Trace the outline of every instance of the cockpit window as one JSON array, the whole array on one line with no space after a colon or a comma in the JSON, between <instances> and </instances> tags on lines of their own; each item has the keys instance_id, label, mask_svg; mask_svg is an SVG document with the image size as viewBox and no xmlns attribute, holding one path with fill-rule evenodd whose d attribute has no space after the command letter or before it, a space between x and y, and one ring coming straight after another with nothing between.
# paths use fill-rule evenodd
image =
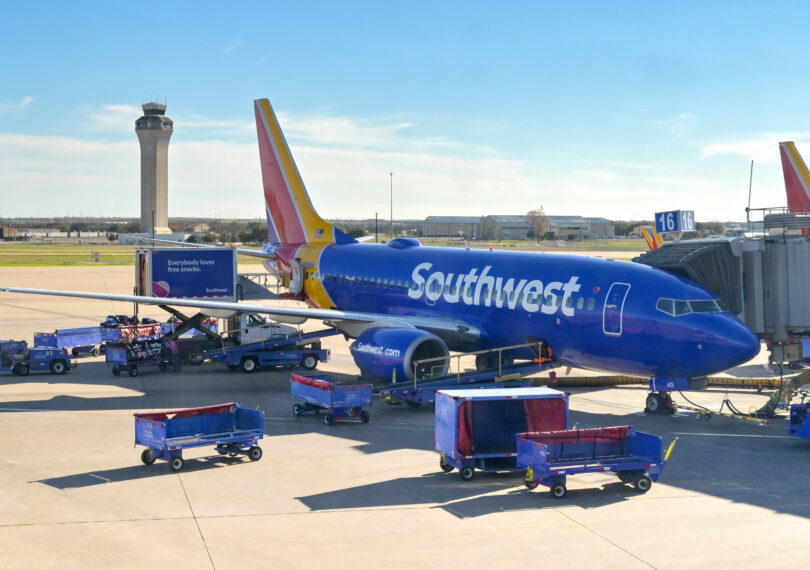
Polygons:
<instances>
[{"instance_id":1,"label":"cockpit window","mask_svg":"<svg viewBox=\"0 0 810 570\"><path fill-rule=\"evenodd\" d=\"M692 313L705 313L726 312L727 309L721 300L717 299L713 300L679 300L660 298L657 302L656 307L658 310L670 315L676 317Z\"/></svg>"}]
</instances>

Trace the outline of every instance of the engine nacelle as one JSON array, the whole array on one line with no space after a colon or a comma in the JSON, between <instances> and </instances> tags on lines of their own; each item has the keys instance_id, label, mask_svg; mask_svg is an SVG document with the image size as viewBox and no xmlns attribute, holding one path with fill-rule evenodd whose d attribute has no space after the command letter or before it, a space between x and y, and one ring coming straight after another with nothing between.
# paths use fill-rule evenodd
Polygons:
<instances>
[{"instance_id":1,"label":"engine nacelle","mask_svg":"<svg viewBox=\"0 0 810 570\"><path fill-rule=\"evenodd\" d=\"M440 338L431 333L416 328L375 328L364 331L350 347L352 355L364 377L391 381L395 372L397 381L414 380L414 362L432 358L449 356L448 347ZM423 366L419 366L416 372L419 377L445 375L449 367L449 359L428 362Z\"/></svg>"}]
</instances>

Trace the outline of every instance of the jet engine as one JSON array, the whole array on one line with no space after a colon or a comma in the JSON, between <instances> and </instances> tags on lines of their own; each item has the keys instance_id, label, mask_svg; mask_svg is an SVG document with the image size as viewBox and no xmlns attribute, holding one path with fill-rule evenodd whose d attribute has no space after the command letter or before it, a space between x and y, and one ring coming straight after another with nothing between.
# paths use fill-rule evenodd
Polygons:
<instances>
[{"instance_id":1,"label":"jet engine","mask_svg":"<svg viewBox=\"0 0 810 570\"><path fill-rule=\"evenodd\" d=\"M437 376L446 374L449 367L449 351L446 343L434 334L415 328L374 328L364 331L350 347L352 355L363 376L370 379L393 380L399 381L414 380L414 371L418 377ZM434 358L442 358L418 365L415 372L413 363Z\"/></svg>"}]
</instances>

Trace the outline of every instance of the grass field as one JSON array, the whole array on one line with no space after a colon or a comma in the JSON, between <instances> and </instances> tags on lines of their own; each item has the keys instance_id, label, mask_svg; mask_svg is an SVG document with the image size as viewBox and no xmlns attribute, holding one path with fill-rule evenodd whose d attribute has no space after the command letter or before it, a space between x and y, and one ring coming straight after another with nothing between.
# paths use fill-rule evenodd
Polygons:
<instances>
[{"instance_id":1,"label":"grass field","mask_svg":"<svg viewBox=\"0 0 810 570\"><path fill-rule=\"evenodd\" d=\"M140 246L109 244L80 244L70 243L48 244L36 244L21 242L2 242L0 246L0 266L70 266L93 265L134 265L135 250ZM260 264L261 260L251 257L239 255L238 264Z\"/></svg>"},{"instance_id":2,"label":"grass field","mask_svg":"<svg viewBox=\"0 0 810 570\"><path fill-rule=\"evenodd\" d=\"M134 265L134 253L137 245L61 243L37 244L22 242L0 242L0 266L70 266L93 265ZM486 242L471 241L470 247L474 249L500 249L516 251L540 251L564 253L569 252L588 252L599 256L599 251L612 252L627 252L626 260L646 250L644 240L630 239L612 239L610 240L593 240L578 242L536 242L516 241ZM465 247L464 240L443 238L421 238L423 245L438 246ZM239 255L238 264L259 264L262 262L257 258Z\"/></svg>"}]
</instances>

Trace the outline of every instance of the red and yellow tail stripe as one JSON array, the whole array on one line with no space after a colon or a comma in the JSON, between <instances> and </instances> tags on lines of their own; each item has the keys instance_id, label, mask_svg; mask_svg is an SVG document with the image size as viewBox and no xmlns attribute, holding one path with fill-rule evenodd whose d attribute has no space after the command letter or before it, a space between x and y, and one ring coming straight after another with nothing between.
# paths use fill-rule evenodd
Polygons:
<instances>
[{"instance_id":1,"label":"red and yellow tail stripe","mask_svg":"<svg viewBox=\"0 0 810 570\"><path fill-rule=\"evenodd\" d=\"M653 250L657 249L662 246L662 240L661 235L656 232L653 228L642 227L641 230L643 234L647 244L649 250Z\"/></svg>"},{"instance_id":2,"label":"red and yellow tail stripe","mask_svg":"<svg viewBox=\"0 0 810 570\"><path fill-rule=\"evenodd\" d=\"M254 103L264 191L267 210L269 236L271 241L278 243L334 243L334 232L332 226L324 220L315 212L276 117L268 99L258 99Z\"/></svg>"},{"instance_id":3,"label":"red and yellow tail stripe","mask_svg":"<svg viewBox=\"0 0 810 570\"><path fill-rule=\"evenodd\" d=\"M796 147L793 141L779 143L781 159L787 197L788 207L791 212L810 212L810 172Z\"/></svg>"}]
</instances>

